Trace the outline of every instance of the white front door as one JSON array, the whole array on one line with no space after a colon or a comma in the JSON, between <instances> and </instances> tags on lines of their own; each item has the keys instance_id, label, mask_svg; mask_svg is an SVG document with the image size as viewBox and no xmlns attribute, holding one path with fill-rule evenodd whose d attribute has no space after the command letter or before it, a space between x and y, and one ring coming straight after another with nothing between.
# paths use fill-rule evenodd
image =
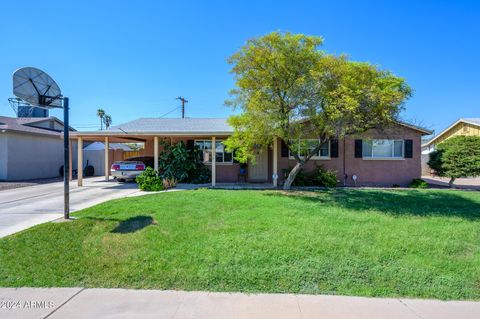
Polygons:
<instances>
[{"instance_id":1,"label":"white front door","mask_svg":"<svg viewBox=\"0 0 480 319\"><path fill-rule=\"evenodd\" d=\"M265 150L261 150L257 151L257 153L255 157L255 164L249 162L248 167L248 174L249 180L254 181L267 181L268 179L268 153L267 149L263 149Z\"/></svg>"}]
</instances>

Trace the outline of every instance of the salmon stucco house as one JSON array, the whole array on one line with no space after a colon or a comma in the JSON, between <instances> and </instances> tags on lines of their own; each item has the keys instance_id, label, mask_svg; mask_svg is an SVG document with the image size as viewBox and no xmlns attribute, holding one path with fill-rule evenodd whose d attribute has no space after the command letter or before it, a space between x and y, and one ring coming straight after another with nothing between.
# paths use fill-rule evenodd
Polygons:
<instances>
[{"instance_id":1,"label":"salmon stucco house","mask_svg":"<svg viewBox=\"0 0 480 319\"><path fill-rule=\"evenodd\" d=\"M85 141L101 141L107 145L111 142L127 143L144 142L145 146L141 156L154 156L154 163L158 163L160 141L165 139L173 144L181 140L189 147L198 146L204 153L205 164L211 168L212 184L221 183L254 182L269 182L276 186L282 184L285 177L283 172L294 166L295 162L284 142L277 138L268 148L258 150L255 163L247 163L247 173L245 177L239 173L241 164L236 162L231 153L227 152L222 142L233 133L233 129L224 118L141 118L103 131L73 132L71 138L78 140L80 150ZM341 185L354 186L363 186L376 185L381 186L404 185L421 176L421 137L432 133L420 127L398 122L393 128L381 130L371 130L359 136L353 136L340 140L331 140L323 145L318 154L309 161L304 169L306 171L313 170L319 165L336 171ZM112 160L106 152L105 162L106 180ZM79 182L82 186L82 165L78 165ZM83 162L83 152L78 152L78 164Z\"/></svg>"}]
</instances>

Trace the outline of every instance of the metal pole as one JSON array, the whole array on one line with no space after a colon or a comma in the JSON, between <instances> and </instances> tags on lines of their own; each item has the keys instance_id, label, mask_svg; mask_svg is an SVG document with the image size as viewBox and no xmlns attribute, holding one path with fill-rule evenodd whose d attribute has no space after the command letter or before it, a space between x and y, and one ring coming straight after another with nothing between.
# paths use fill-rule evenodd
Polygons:
<instances>
[{"instance_id":1,"label":"metal pole","mask_svg":"<svg viewBox=\"0 0 480 319\"><path fill-rule=\"evenodd\" d=\"M69 150L69 100L67 97L63 97L64 121L64 218L69 220L69 173L70 169Z\"/></svg>"},{"instance_id":2,"label":"metal pole","mask_svg":"<svg viewBox=\"0 0 480 319\"><path fill-rule=\"evenodd\" d=\"M182 110L181 108L182 114L182 118L186 117L185 116L185 103L189 103L187 102L189 101L184 98L179 96L178 98L177 96L177 100L181 100L182 104Z\"/></svg>"}]
</instances>

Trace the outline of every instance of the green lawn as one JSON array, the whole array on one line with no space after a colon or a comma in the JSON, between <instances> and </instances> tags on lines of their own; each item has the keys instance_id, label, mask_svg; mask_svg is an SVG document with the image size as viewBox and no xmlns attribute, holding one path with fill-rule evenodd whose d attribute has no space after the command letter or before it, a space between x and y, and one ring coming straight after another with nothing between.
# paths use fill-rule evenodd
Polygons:
<instances>
[{"instance_id":1,"label":"green lawn","mask_svg":"<svg viewBox=\"0 0 480 319\"><path fill-rule=\"evenodd\" d=\"M0 286L16 287L21 286L49 287L54 286L115 287L254 292L281 292L375 296L401 296L449 299L480 299L480 192L437 190L339 190L303 192L201 190L158 194L112 201L76 213L78 220L61 223L48 223L0 240Z\"/></svg>"}]
</instances>

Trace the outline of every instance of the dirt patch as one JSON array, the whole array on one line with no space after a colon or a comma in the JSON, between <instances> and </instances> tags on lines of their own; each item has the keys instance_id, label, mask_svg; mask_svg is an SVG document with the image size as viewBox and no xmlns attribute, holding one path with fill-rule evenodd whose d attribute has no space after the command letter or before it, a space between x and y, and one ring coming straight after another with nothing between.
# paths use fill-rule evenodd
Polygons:
<instances>
[{"instance_id":1,"label":"dirt patch","mask_svg":"<svg viewBox=\"0 0 480 319\"><path fill-rule=\"evenodd\" d=\"M41 184L51 183L61 181L64 179L60 178L50 178L48 179L40 179L21 181L14 181L10 182L4 181L0 181L0 191L4 190L20 188L25 187L33 186Z\"/></svg>"},{"instance_id":2,"label":"dirt patch","mask_svg":"<svg viewBox=\"0 0 480 319\"><path fill-rule=\"evenodd\" d=\"M0 191L4 190L13 189L24 187L33 186L38 184L35 183L31 183L13 182L0 182Z\"/></svg>"}]
</instances>

